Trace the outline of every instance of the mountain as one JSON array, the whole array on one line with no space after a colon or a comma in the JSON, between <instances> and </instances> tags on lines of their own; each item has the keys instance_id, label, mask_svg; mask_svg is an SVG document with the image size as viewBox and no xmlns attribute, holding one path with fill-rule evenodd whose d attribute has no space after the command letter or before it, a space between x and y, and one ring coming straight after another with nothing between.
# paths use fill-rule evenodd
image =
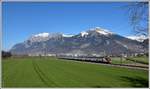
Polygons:
<instances>
[{"instance_id":1,"label":"mountain","mask_svg":"<svg viewBox=\"0 0 150 89\"><path fill-rule=\"evenodd\" d=\"M48 54L67 55L95 55L104 56L105 54L110 55L117 55L126 54L130 55L130 54L147 52L148 50L142 43L135 40L132 40L114 33L102 28L98 27L80 33L76 35L68 35L57 33L42 33L35 35L32 36L27 40L21 43L19 43L13 46L11 50L10 50L12 54L19 55L31 55Z\"/></svg>"},{"instance_id":2,"label":"mountain","mask_svg":"<svg viewBox=\"0 0 150 89\"><path fill-rule=\"evenodd\" d=\"M62 36L62 34L58 33L50 33L52 34L48 33L39 33L41 34L37 34L30 37L27 41L35 42L39 42L46 41L53 38L58 38Z\"/></svg>"},{"instance_id":3,"label":"mountain","mask_svg":"<svg viewBox=\"0 0 150 89\"><path fill-rule=\"evenodd\" d=\"M142 44L147 50L149 47L149 39L147 39L149 38L145 39L142 43Z\"/></svg>"}]
</instances>

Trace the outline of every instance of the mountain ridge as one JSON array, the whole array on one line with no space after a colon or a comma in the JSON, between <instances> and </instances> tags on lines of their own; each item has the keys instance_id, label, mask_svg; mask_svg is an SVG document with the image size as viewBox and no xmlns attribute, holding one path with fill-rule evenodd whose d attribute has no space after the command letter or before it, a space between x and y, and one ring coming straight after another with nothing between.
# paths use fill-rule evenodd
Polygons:
<instances>
[{"instance_id":1,"label":"mountain ridge","mask_svg":"<svg viewBox=\"0 0 150 89\"><path fill-rule=\"evenodd\" d=\"M38 54L36 55L43 54L67 54L90 55L94 55L92 54L100 55L104 55L104 50L106 54L111 55L132 54L130 53L143 53L147 51L147 49L141 44L143 43L133 40L131 40L129 39L114 33L106 30L99 27L96 27L96 28L88 30L89 31L82 32L76 35L68 36L64 36L64 34L60 34L60 33L53 34L43 33L43 36L42 34L33 36L34 39L29 39L22 43L17 44L11 48L13 49L9 50L14 54L20 54L18 55L27 54Z\"/></svg>"}]
</instances>

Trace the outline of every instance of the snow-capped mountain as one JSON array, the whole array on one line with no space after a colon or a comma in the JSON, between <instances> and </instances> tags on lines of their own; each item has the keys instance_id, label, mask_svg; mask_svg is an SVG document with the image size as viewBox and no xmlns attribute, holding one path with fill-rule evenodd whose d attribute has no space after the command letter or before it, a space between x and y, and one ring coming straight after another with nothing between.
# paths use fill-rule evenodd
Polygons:
<instances>
[{"instance_id":1,"label":"snow-capped mountain","mask_svg":"<svg viewBox=\"0 0 150 89\"><path fill-rule=\"evenodd\" d=\"M104 50L106 54L111 55L120 55L124 53L129 54L136 53L147 52L148 50L142 43L135 40L132 40L125 37L121 36L102 28L98 27L95 28L91 29L80 33L76 35L69 35L57 33L42 33L31 36L29 39L22 43L17 43L19 44L14 45L10 51L14 54L24 55L25 54L44 54L42 53L51 54L70 54L89 55L94 54L103 55Z\"/></svg>"},{"instance_id":2,"label":"snow-capped mountain","mask_svg":"<svg viewBox=\"0 0 150 89\"><path fill-rule=\"evenodd\" d=\"M84 31L80 33L81 37L87 36L89 33Z\"/></svg>"},{"instance_id":3,"label":"snow-capped mountain","mask_svg":"<svg viewBox=\"0 0 150 89\"><path fill-rule=\"evenodd\" d=\"M132 40L136 40L140 42L142 42L146 39L149 38L143 35L137 35L139 36L134 35L136 36L128 36L126 37Z\"/></svg>"},{"instance_id":4,"label":"snow-capped mountain","mask_svg":"<svg viewBox=\"0 0 150 89\"><path fill-rule=\"evenodd\" d=\"M37 42L46 41L53 38L57 38L62 37L62 34L58 33L49 33L43 32L45 33L41 33L33 35L30 37L29 38L27 41L33 42Z\"/></svg>"},{"instance_id":5,"label":"snow-capped mountain","mask_svg":"<svg viewBox=\"0 0 150 89\"><path fill-rule=\"evenodd\" d=\"M73 37L75 35L66 34L62 34L63 37Z\"/></svg>"},{"instance_id":6,"label":"snow-capped mountain","mask_svg":"<svg viewBox=\"0 0 150 89\"><path fill-rule=\"evenodd\" d=\"M89 31L90 33L90 31L94 31L100 34L106 35L110 35L114 33L109 31L109 30L101 28L102 27L96 27L96 28Z\"/></svg>"},{"instance_id":7,"label":"snow-capped mountain","mask_svg":"<svg viewBox=\"0 0 150 89\"><path fill-rule=\"evenodd\" d=\"M87 37L89 35L105 35L106 36L114 34L114 33L102 28L98 27L94 28L93 28L87 31L84 31L80 33L80 36L83 37Z\"/></svg>"},{"instance_id":8,"label":"snow-capped mountain","mask_svg":"<svg viewBox=\"0 0 150 89\"><path fill-rule=\"evenodd\" d=\"M32 42L36 42L45 41L49 39L49 33L38 33L40 34L32 35L28 40Z\"/></svg>"},{"instance_id":9,"label":"snow-capped mountain","mask_svg":"<svg viewBox=\"0 0 150 89\"><path fill-rule=\"evenodd\" d=\"M45 32L43 33L42 33L34 35L34 37L47 37L51 34Z\"/></svg>"},{"instance_id":10,"label":"snow-capped mountain","mask_svg":"<svg viewBox=\"0 0 150 89\"><path fill-rule=\"evenodd\" d=\"M52 39L64 37L71 37L75 35L62 34L60 33L48 33L44 32L42 33L41 33L33 35L30 37L29 38L27 41L34 42L39 42L46 41Z\"/></svg>"}]
</instances>

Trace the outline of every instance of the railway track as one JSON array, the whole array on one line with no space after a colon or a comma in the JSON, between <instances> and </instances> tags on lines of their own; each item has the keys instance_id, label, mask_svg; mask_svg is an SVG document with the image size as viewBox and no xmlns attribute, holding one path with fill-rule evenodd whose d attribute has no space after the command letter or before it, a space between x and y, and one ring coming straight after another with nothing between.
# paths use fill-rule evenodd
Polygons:
<instances>
[{"instance_id":1,"label":"railway track","mask_svg":"<svg viewBox=\"0 0 150 89\"><path fill-rule=\"evenodd\" d=\"M123 64L112 64L112 63L105 60L104 61L104 57L79 57L75 58L71 57L58 57L59 59L70 60L77 61L81 62L81 61L86 63L90 63L104 65L118 67L122 67L126 68L137 69L148 70L149 69L148 66L141 66L137 65Z\"/></svg>"}]
</instances>

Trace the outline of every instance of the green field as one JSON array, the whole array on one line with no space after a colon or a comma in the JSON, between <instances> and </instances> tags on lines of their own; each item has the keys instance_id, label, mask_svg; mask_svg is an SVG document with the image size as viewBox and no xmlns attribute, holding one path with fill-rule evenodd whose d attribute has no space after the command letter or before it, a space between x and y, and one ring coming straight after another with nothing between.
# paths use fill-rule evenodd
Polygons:
<instances>
[{"instance_id":1,"label":"green field","mask_svg":"<svg viewBox=\"0 0 150 89\"><path fill-rule=\"evenodd\" d=\"M129 59L139 63L146 64L148 65L149 64L148 61L149 63L148 57L144 56L140 56L142 57L129 57Z\"/></svg>"},{"instance_id":2,"label":"green field","mask_svg":"<svg viewBox=\"0 0 150 89\"><path fill-rule=\"evenodd\" d=\"M112 59L112 64L135 64L135 62L138 63L148 65L149 63L148 64L149 60L147 56L142 56L138 57L129 57L125 59L126 58L121 58L123 59L122 62L120 57L114 57L110 58Z\"/></svg>"},{"instance_id":3,"label":"green field","mask_svg":"<svg viewBox=\"0 0 150 89\"><path fill-rule=\"evenodd\" d=\"M14 58L10 58L2 60L2 87L148 87L148 71L144 70L131 69L125 68L115 67L103 65L80 62L68 60L63 60L52 57L41 57L43 58L35 57L22 57L18 58L12 57Z\"/></svg>"}]
</instances>

